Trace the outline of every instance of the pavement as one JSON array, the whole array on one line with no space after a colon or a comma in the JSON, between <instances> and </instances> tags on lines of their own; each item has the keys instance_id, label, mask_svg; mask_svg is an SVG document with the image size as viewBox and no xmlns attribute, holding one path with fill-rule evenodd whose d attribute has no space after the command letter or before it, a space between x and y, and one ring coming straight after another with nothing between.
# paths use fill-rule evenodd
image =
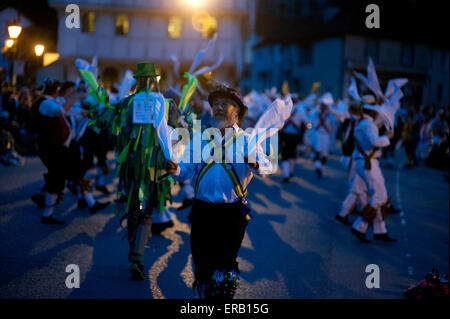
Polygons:
<instances>
[{"instance_id":1,"label":"pavement","mask_svg":"<svg viewBox=\"0 0 450 319\"><path fill-rule=\"evenodd\" d=\"M449 183L445 181L443 172L424 167L402 168L403 157L398 153L395 168L383 169L389 194L395 206L402 209L401 214L387 216L387 232L399 241L393 244L361 243L350 233L350 229L334 220L349 189L345 172L337 156L331 156L321 179L316 178L312 160L299 157L295 169L295 177L287 184L282 184L281 173L265 178L256 177L250 184L249 197L254 217L250 222L239 255L242 282L235 298L284 298L401 298L404 290L420 281L434 266L446 274L449 268ZM66 190L63 202L55 208L55 215L67 221L65 226L45 225L40 224L41 210L29 199L42 185L45 168L37 157L27 157L23 167L0 167L0 293L0 298L174 298L180 299L197 298L191 287L193 279L189 241L190 227L187 219L189 208L173 215L175 226L150 238L144 259L147 279L141 282L132 282L128 271L126 230L115 214L123 209L116 203L94 215L90 215L87 209L78 210L75 196ZM66 267L72 264L78 265L80 272L80 288L66 288L67 275ZM373 264L379 267L380 288L366 288L366 267ZM179 207L182 201L179 188L175 186L173 207ZM102 201L115 199L115 194L106 196L94 191L94 196ZM117 182L112 173L109 179L111 190ZM370 226L366 237L372 240L372 230ZM109 153L109 163L114 166L113 156Z\"/></svg>"}]
</instances>

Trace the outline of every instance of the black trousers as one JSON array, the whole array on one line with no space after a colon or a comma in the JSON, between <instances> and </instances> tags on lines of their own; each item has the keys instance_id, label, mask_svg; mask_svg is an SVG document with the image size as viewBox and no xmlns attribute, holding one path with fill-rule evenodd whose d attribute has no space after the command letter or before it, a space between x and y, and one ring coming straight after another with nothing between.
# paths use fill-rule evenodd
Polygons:
<instances>
[{"instance_id":1,"label":"black trousers","mask_svg":"<svg viewBox=\"0 0 450 319\"><path fill-rule=\"evenodd\" d=\"M83 148L83 157L82 161L84 170L88 170L93 167L93 162L94 156L97 157L97 166L102 168L106 166L107 161L108 141L108 137L107 132L103 130L98 134L92 129L88 127L85 132L83 136L80 140L80 142Z\"/></svg>"},{"instance_id":2,"label":"black trousers","mask_svg":"<svg viewBox=\"0 0 450 319\"><path fill-rule=\"evenodd\" d=\"M45 175L45 189L50 193L58 193L64 190L66 181L78 182L83 176L79 152L76 145L72 143L70 149L64 146L44 145L40 145L38 152L38 154L43 163L49 172Z\"/></svg>"},{"instance_id":3,"label":"black trousers","mask_svg":"<svg viewBox=\"0 0 450 319\"><path fill-rule=\"evenodd\" d=\"M280 144L282 145L281 154L281 159L283 160L294 159L297 157L296 154L296 148L300 141L300 136L296 134L282 133L280 133Z\"/></svg>"},{"instance_id":4,"label":"black trousers","mask_svg":"<svg viewBox=\"0 0 450 319\"><path fill-rule=\"evenodd\" d=\"M190 244L194 265L194 272L195 278L199 283L206 284L211 281L212 276L215 270L224 271L234 271L239 273L238 262L236 261L242 242L248 222L243 215L241 211L242 203L240 202L229 204L211 203L195 200L189 216L189 220L191 224Z\"/></svg>"}]
</instances>

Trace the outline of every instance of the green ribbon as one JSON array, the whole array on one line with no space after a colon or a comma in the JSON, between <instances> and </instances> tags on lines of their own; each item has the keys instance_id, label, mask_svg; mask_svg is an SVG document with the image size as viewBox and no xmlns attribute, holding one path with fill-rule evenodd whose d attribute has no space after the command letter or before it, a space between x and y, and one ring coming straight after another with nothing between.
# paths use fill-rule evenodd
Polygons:
<instances>
[{"instance_id":1,"label":"green ribbon","mask_svg":"<svg viewBox=\"0 0 450 319\"><path fill-rule=\"evenodd\" d=\"M142 125L139 125L139 130L136 140L133 150L135 153L137 149L137 148L140 138L142 131Z\"/></svg>"},{"instance_id":2,"label":"green ribbon","mask_svg":"<svg viewBox=\"0 0 450 319\"><path fill-rule=\"evenodd\" d=\"M198 82L196 77L187 72L183 76L188 79L188 83L187 84L183 86L182 93L180 100L179 106L178 107L182 113L185 113L186 107L197 86Z\"/></svg>"},{"instance_id":3,"label":"green ribbon","mask_svg":"<svg viewBox=\"0 0 450 319\"><path fill-rule=\"evenodd\" d=\"M124 162L127 157L129 148L131 144L131 139L130 141L126 146L121 152L119 156L118 156L116 161L121 164Z\"/></svg>"}]
</instances>

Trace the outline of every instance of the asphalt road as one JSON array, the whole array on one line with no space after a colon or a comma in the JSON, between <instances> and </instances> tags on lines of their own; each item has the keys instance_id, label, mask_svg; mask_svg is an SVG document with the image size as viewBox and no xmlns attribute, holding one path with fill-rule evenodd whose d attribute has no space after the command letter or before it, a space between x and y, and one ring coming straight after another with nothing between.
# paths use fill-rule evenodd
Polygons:
<instances>
[{"instance_id":1,"label":"asphalt road","mask_svg":"<svg viewBox=\"0 0 450 319\"><path fill-rule=\"evenodd\" d=\"M411 170L397 168L384 170L388 191L395 205L402 208L401 214L388 216L387 227L390 235L400 240L394 244L361 244L350 232L349 228L335 222L334 217L347 193L348 187L344 171L336 157L332 157L327 164L323 178L318 180L314 172L312 161L304 158L298 159L295 171L296 176L289 184L283 185L279 174L266 178L255 178L250 185L249 197L254 217L250 222L239 256L242 280L236 298L402 298L402 292L411 285L419 282L434 266L446 273L449 268L449 183L444 181L443 172L419 166ZM0 298L197 298L191 287L193 280L189 241L190 226L187 220L188 210L177 212L174 216L175 227L155 236L149 241L144 260L148 279L139 283L131 281L128 273L126 229L121 227L112 210L121 208L113 205L91 217L87 210L77 210L76 198L67 191L61 204L55 208L55 215L68 221L66 226L42 225L40 221L41 211L29 198L42 184L42 175L45 170L39 158L27 158L24 167L0 167ZM66 288L66 266L70 264L77 264L80 270L80 288ZM370 264L377 264L380 270L380 288L366 288L366 266ZM179 206L182 201L175 188L174 207ZM93 192L101 200L114 199L115 195L105 197ZM398 156L397 166L401 165L402 157ZM116 183L111 173L110 183ZM369 226L368 239L373 230Z\"/></svg>"}]
</instances>

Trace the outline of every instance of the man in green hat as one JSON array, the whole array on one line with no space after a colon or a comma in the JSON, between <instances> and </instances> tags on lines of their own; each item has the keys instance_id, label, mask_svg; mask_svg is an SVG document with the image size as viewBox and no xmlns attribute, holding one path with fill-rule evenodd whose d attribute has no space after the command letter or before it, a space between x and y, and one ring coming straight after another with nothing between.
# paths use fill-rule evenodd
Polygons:
<instances>
[{"instance_id":1,"label":"man in green hat","mask_svg":"<svg viewBox=\"0 0 450 319\"><path fill-rule=\"evenodd\" d=\"M157 132L154 126L154 106L152 102L151 93L159 93L159 82L154 63L147 62L137 64L137 70L134 76L136 80L136 89L135 93L121 100L115 105L107 105L103 108L96 106L93 116L97 125L112 126L113 133L117 135L117 143L116 147L118 168L116 173L119 177L118 192L119 198L126 199L126 209L121 221L127 217L128 230L130 271L134 280L145 280L143 261L143 256L146 244L151 231L152 215L155 210L164 211L166 207L166 202L171 200L170 192L173 180L169 179L159 181L165 162L164 155L158 140ZM175 128L178 118L178 114L176 106L173 101L165 99L166 107L170 110L166 114L167 124Z\"/></svg>"}]
</instances>

